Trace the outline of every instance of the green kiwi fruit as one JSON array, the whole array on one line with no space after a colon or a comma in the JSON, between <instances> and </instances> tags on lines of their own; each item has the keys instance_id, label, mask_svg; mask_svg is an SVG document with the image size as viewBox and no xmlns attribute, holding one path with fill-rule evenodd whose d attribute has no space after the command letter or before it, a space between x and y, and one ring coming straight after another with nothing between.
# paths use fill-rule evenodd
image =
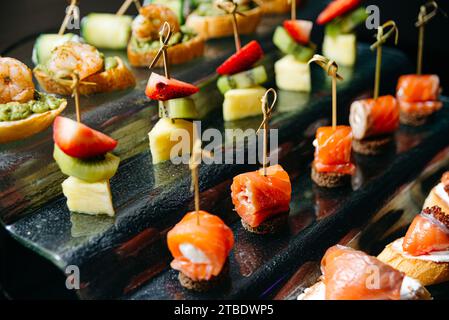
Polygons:
<instances>
[{"instance_id":1,"label":"green kiwi fruit","mask_svg":"<svg viewBox=\"0 0 449 320\"><path fill-rule=\"evenodd\" d=\"M308 47L300 44L295 41L283 27L278 26L275 31L273 37L273 41L276 46L284 53L294 55L295 59L301 62L308 62L314 54L315 50L315 46L311 43Z\"/></svg>"},{"instance_id":2,"label":"green kiwi fruit","mask_svg":"<svg viewBox=\"0 0 449 320\"><path fill-rule=\"evenodd\" d=\"M241 72L233 75L227 76L222 76L217 80L217 85L221 93L223 94L232 89L240 88L238 89L249 88L261 84L267 81L267 74L264 66L262 65L246 71Z\"/></svg>"},{"instance_id":3,"label":"green kiwi fruit","mask_svg":"<svg viewBox=\"0 0 449 320\"><path fill-rule=\"evenodd\" d=\"M103 157L98 157L90 159L80 159L72 157L66 154L55 144L54 149L53 157L63 173L69 176L72 176L87 182L96 182L109 179L114 176L118 168L120 162L120 158L110 153L105 154Z\"/></svg>"},{"instance_id":4,"label":"green kiwi fruit","mask_svg":"<svg viewBox=\"0 0 449 320\"><path fill-rule=\"evenodd\" d=\"M199 115L194 103L193 99L188 97L186 98L180 98L168 100L166 104L168 112L168 116L173 119L196 119Z\"/></svg>"}]
</instances>

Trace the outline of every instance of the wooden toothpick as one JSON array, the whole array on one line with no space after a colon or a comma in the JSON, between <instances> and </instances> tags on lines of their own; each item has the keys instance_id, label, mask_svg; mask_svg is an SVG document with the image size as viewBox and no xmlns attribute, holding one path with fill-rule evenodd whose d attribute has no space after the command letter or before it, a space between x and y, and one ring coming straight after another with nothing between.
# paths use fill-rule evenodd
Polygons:
<instances>
[{"instance_id":1,"label":"wooden toothpick","mask_svg":"<svg viewBox=\"0 0 449 320\"><path fill-rule=\"evenodd\" d=\"M263 120L256 133L257 135L262 128L264 130L263 135L263 174L265 177L267 173L266 169L267 165L268 153L268 139L269 125L269 121L272 115L272 112L276 103L277 97L277 92L273 88L269 88L265 93L261 100L263 117ZM270 105L268 102L268 98L270 93L274 94L273 95L273 99Z\"/></svg>"},{"instance_id":2,"label":"wooden toothpick","mask_svg":"<svg viewBox=\"0 0 449 320\"><path fill-rule=\"evenodd\" d=\"M68 10L67 11L62 24L60 27L58 34L58 35L62 35L64 34L67 27L67 25L71 16L75 13L76 15L77 11L76 12L75 9L77 5L77 0L71 0L71 3ZM75 17L78 19L79 19L79 17Z\"/></svg>"},{"instance_id":3,"label":"wooden toothpick","mask_svg":"<svg viewBox=\"0 0 449 320\"><path fill-rule=\"evenodd\" d=\"M379 26L377 31L376 42L372 45L371 45L370 49L373 50L377 48L376 63L375 75L374 92L374 99L377 99L379 95L381 67L382 57L382 46L393 33L395 34L395 46L398 41L399 32L397 27L394 21L390 20L385 23L381 26ZM383 33L386 28L391 28L387 32Z\"/></svg>"},{"instance_id":4,"label":"wooden toothpick","mask_svg":"<svg viewBox=\"0 0 449 320\"><path fill-rule=\"evenodd\" d=\"M338 73L338 66L336 62L325 57L317 54L316 54L309 60L309 64L313 62L317 63L321 67L327 72L328 76L332 76L332 127L335 131L337 124L337 93L336 86L337 80L344 80Z\"/></svg>"},{"instance_id":5,"label":"wooden toothpick","mask_svg":"<svg viewBox=\"0 0 449 320\"><path fill-rule=\"evenodd\" d=\"M438 9L438 5L435 1L431 1L420 7L420 11L418 16L418 20L414 25L419 28L418 52L417 57L417 73L418 75L422 74L423 46L424 48L424 36L425 26L437 13ZM427 12L429 8L432 11Z\"/></svg>"},{"instance_id":6,"label":"wooden toothpick","mask_svg":"<svg viewBox=\"0 0 449 320\"><path fill-rule=\"evenodd\" d=\"M192 153L189 163L189 167L191 171L192 181L191 189L193 189L194 193L194 197L195 211L197 215L197 224L200 224L199 218L200 204L199 185L198 168L201 161L202 152L201 147L201 139L196 139L193 144Z\"/></svg>"},{"instance_id":7,"label":"wooden toothpick","mask_svg":"<svg viewBox=\"0 0 449 320\"><path fill-rule=\"evenodd\" d=\"M289 0L289 1L291 4L291 20L296 20L296 0Z\"/></svg>"},{"instance_id":8,"label":"wooden toothpick","mask_svg":"<svg viewBox=\"0 0 449 320\"><path fill-rule=\"evenodd\" d=\"M71 89L73 90L72 97L74 97L75 102L75 106L77 122L80 123L81 121L81 114L79 102L79 89L80 79L78 73L73 73L72 76L73 81Z\"/></svg>"},{"instance_id":9,"label":"wooden toothpick","mask_svg":"<svg viewBox=\"0 0 449 320\"><path fill-rule=\"evenodd\" d=\"M217 6L228 14L232 15L232 21L234 37L235 43L236 51L239 51L241 48L241 43L239 34L238 27L237 15L244 16L246 16L244 14L238 11L238 4L236 3L232 0L227 0L227 1L223 3L219 3Z\"/></svg>"},{"instance_id":10,"label":"wooden toothpick","mask_svg":"<svg viewBox=\"0 0 449 320\"><path fill-rule=\"evenodd\" d=\"M116 13L117 16L121 16L125 14L132 2L133 3L134 3L138 12L139 12L142 7L139 0L125 0L122 5Z\"/></svg>"}]
</instances>

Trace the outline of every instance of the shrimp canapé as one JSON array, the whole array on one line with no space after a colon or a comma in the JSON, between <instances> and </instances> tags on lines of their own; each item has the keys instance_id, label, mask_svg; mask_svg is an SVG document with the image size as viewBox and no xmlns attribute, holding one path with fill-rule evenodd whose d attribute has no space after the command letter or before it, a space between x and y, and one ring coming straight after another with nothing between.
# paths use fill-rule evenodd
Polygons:
<instances>
[{"instance_id":1,"label":"shrimp canap\u00e9","mask_svg":"<svg viewBox=\"0 0 449 320\"><path fill-rule=\"evenodd\" d=\"M48 62L47 65L48 70L56 76L54 77L61 78L69 77L76 72L82 80L91 75L101 71L104 67L104 59L101 53L93 46L86 44L69 41L54 49Z\"/></svg>"},{"instance_id":2,"label":"shrimp canap\u00e9","mask_svg":"<svg viewBox=\"0 0 449 320\"><path fill-rule=\"evenodd\" d=\"M0 103L17 102L23 103L33 99L35 88L32 79L32 72L26 65L16 59L5 57L0 57Z\"/></svg>"},{"instance_id":3,"label":"shrimp canap\u00e9","mask_svg":"<svg viewBox=\"0 0 449 320\"><path fill-rule=\"evenodd\" d=\"M167 22L170 24L172 32L175 33L179 31L180 27L177 16L173 11L166 7L162 5L155 4L151 4L141 8L138 15L133 22L132 27L133 31L133 35L137 38L141 40L152 40L159 39L159 33L164 23Z\"/></svg>"}]
</instances>

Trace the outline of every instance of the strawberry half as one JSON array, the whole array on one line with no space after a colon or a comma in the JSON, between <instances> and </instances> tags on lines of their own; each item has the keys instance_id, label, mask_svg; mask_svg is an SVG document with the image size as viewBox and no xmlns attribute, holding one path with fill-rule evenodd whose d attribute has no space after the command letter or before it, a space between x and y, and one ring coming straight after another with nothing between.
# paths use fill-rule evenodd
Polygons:
<instances>
[{"instance_id":1,"label":"strawberry half","mask_svg":"<svg viewBox=\"0 0 449 320\"><path fill-rule=\"evenodd\" d=\"M181 98L186 97L198 92L199 88L191 84L174 79L169 79L156 73L152 73L148 81L146 88L145 93L147 97L153 100L164 101L172 99Z\"/></svg>"},{"instance_id":2,"label":"strawberry half","mask_svg":"<svg viewBox=\"0 0 449 320\"><path fill-rule=\"evenodd\" d=\"M360 5L360 0L334 0L321 12L316 21L317 23L321 25L325 24L329 22L335 18L344 14L350 11L356 7Z\"/></svg>"},{"instance_id":3,"label":"strawberry half","mask_svg":"<svg viewBox=\"0 0 449 320\"><path fill-rule=\"evenodd\" d=\"M285 21L284 21L283 25L286 30L295 41L301 44L306 45L308 44L310 40L310 36L313 25L313 21L303 20L287 20Z\"/></svg>"},{"instance_id":4,"label":"strawberry half","mask_svg":"<svg viewBox=\"0 0 449 320\"><path fill-rule=\"evenodd\" d=\"M252 67L254 63L261 59L263 55L263 50L260 45L257 41L253 40L246 45L237 52L228 58L222 65L218 67L216 71L221 75L230 75L244 71Z\"/></svg>"},{"instance_id":5,"label":"strawberry half","mask_svg":"<svg viewBox=\"0 0 449 320\"><path fill-rule=\"evenodd\" d=\"M92 129L85 125L64 117L58 116L55 120L53 126L53 139L57 146L65 153L70 156L77 158L89 158L103 155L112 150L117 146L117 141L102 133L93 129Z\"/></svg>"}]
</instances>

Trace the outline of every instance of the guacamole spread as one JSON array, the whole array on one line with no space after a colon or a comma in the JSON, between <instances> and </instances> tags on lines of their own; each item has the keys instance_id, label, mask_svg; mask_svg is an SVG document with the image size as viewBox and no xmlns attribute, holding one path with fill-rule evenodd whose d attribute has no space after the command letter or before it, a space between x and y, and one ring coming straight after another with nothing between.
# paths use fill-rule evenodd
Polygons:
<instances>
[{"instance_id":1,"label":"guacamole spread","mask_svg":"<svg viewBox=\"0 0 449 320\"><path fill-rule=\"evenodd\" d=\"M7 121L15 121L24 119L34 114L38 114L53 110L58 109L64 100L56 97L53 95L35 92L35 99L29 101L25 103L14 102L10 102L5 104L0 104L0 122Z\"/></svg>"},{"instance_id":2,"label":"guacamole spread","mask_svg":"<svg viewBox=\"0 0 449 320\"><path fill-rule=\"evenodd\" d=\"M133 51L140 52L146 52L159 49L161 45L159 39L155 40L146 41L142 41L133 36L131 39L131 44ZM173 34L168 42L168 46L173 46L182 43L186 42L192 39L196 36L196 33L192 30L185 26L181 26L181 30Z\"/></svg>"}]
</instances>

